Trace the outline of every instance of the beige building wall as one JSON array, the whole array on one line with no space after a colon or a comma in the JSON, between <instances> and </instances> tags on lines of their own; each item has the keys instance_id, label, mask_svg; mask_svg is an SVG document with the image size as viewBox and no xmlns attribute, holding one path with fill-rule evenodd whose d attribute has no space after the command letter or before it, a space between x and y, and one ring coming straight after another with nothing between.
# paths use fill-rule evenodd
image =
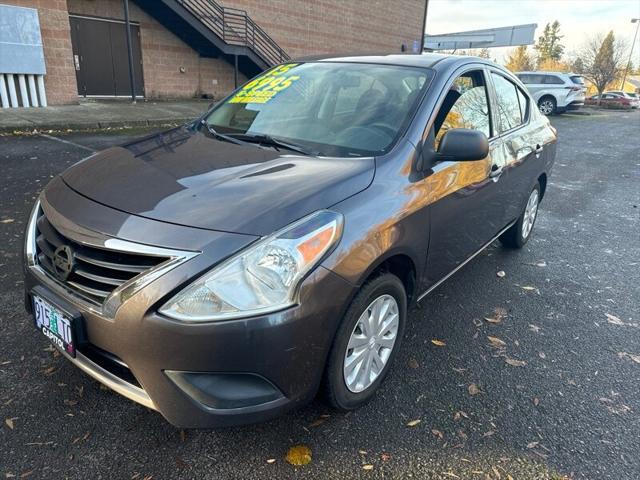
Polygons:
<instances>
[{"instance_id":1,"label":"beige building wall","mask_svg":"<svg viewBox=\"0 0 640 480\"><path fill-rule=\"evenodd\" d=\"M423 33L424 12L426 0L227 0L220 0L224 6L243 9L292 57L330 53L400 53L403 42L410 50L414 40L420 40Z\"/></svg>"},{"instance_id":2,"label":"beige building wall","mask_svg":"<svg viewBox=\"0 0 640 480\"><path fill-rule=\"evenodd\" d=\"M414 40L419 40L422 34L425 0L370 1L364 0L221 0L224 6L243 9L292 57L331 53L400 52L403 43L410 49ZM210 94L218 98L232 90L234 86L233 65L222 59L204 58L135 4L135 0L130 0L130 19L140 24L144 85L146 98L162 98L191 97ZM45 80L49 104L77 103L78 96L68 16L74 14L120 19L124 17L122 0L0 0L6 4L37 8L39 13L47 73ZM239 82L246 80L240 73Z\"/></svg>"},{"instance_id":3,"label":"beige building wall","mask_svg":"<svg viewBox=\"0 0 640 480\"><path fill-rule=\"evenodd\" d=\"M218 97L232 90L234 86L233 65L221 59L203 58L194 50L131 1L130 6L130 19L140 24L141 43L145 96L152 98L192 97L204 94L211 94ZM120 19L124 19L123 0L67 0L69 13ZM241 75L239 81L245 81Z\"/></svg>"}]
</instances>

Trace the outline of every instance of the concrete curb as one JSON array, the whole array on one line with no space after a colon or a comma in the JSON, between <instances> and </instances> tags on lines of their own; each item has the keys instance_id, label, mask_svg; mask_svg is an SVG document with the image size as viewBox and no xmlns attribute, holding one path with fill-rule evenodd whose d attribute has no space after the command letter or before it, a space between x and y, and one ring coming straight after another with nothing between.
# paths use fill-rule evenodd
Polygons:
<instances>
[{"instance_id":1,"label":"concrete curb","mask_svg":"<svg viewBox=\"0 0 640 480\"><path fill-rule=\"evenodd\" d=\"M180 118L174 118L143 120L109 121L100 121L81 123L72 123L58 122L46 124L23 124L12 126L0 126L0 134L27 133L46 131L60 131L71 130L76 131L97 130L144 127L168 127L180 125L194 120L195 117L184 117Z\"/></svg>"}]
</instances>

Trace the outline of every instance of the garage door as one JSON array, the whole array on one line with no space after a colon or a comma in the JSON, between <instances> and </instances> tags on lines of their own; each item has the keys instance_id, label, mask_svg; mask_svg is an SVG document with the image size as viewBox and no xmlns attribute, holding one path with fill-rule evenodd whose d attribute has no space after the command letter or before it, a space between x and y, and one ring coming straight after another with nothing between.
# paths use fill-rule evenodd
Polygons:
<instances>
[{"instance_id":1,"label":"garage door","mask_svg":"<svg viewBox=\"0 0 640 480\"><path fill-rule=\"evenodd\" d=\"M93 18L70 15L71 36L79 96L104 96L108 97L127 96L131 94L129 78L128 56L126 42L126 31L124 22L118 20ZM139 24L131 24L132 43L136 96L144 96Z\"/></svg>"}]
</instances>

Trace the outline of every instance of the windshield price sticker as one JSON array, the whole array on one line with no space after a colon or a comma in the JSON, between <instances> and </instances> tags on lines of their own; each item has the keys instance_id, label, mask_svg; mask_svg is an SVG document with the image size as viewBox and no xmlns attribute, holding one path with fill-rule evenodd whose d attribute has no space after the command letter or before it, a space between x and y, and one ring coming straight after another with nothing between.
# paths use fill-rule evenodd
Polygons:
<instances>
[{"instance_id":1,"label":"windshield price sticker","mask_svg":"<svg viewBox=\"0 0 640 480\"><path fill-rule=\"evenodd\" d=\"M276 96L280 92L285 90L291 86L294 82L300 78L298 75L286 75L290 70L300 64L287 64L276 68L265 75L257 78L245 85L228 103L257 103L261 104L266 103Z\"/></svg>"}]
</instances>

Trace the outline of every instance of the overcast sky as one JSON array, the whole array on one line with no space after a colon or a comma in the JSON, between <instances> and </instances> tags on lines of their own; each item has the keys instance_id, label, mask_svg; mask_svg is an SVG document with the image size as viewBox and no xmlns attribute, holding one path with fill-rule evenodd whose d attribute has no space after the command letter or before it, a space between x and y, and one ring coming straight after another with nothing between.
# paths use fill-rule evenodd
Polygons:
<instances>
[{"instance_id":1,"label":"overcast sky","mask_svg":"<svg viewBox=\"0 0 640 480\"><path fill-rule=\"evenodd\" d=\"M557 20L561 23L561 34L565 35L562 40L568 52L578 50L587 37L593 33L606 33L610 30L614 30L615 35L625 39L630 47L637 24L631 24L631 18L640 17L640 0L429 0L426 30L427 34L437 34L532 23L537 23L536 38L542 34L545 24ZM636 65L640 60L640 38L636 43L633 55ZM503 49L495 49L494 56L502 62Z\"/></svg>"}]
</instances>

